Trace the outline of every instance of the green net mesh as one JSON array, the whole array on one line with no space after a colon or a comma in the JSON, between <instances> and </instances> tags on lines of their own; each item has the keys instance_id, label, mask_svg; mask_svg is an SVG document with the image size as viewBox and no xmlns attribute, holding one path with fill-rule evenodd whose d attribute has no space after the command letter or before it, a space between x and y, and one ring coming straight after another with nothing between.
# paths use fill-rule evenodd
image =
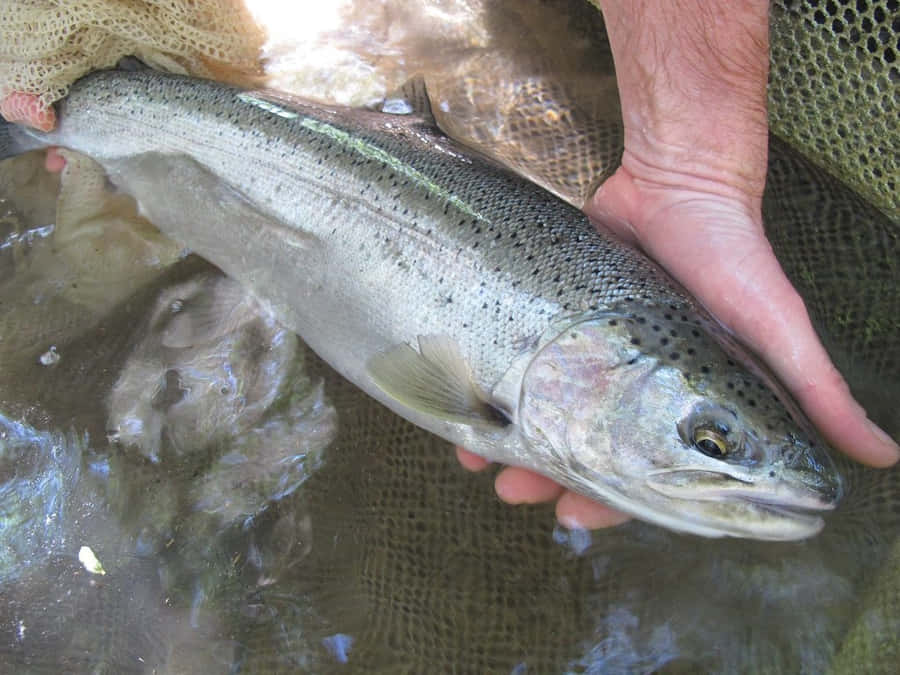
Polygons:
<instances>
[{"instance_id":1,"label":"green net mesh","mask_svg":"<svg viewBox=\"0 0 900 675\"><path fill-rule=\"evenodd\" d=\"M900 38L900 3L896 0L774 0L771 12L771 69L769 93L770 126L775 133L788 140L818 164L827 168L884 211L896 222L900 216L900 198L897 191L897 179L900 166L900 131L898 101Z\"/></svg>"},{"instance_id":2,"label":"green net mesh","mask_svg":"<svg viewBox=\"0 0 900 675\"><path fill-rule=\"evenodd\" d=\"M340 434L326 463L304 486L303 494L270 510L253 531L221 532L222 508L209 522L196 514L163 529L198 500L182 465L157 467L139 458L122 459L131 489L110 495L111 513L125 503L132 518L159 526L165 574L137 559L102 559L109 572L104 584L83 584L85 573L71 558L53 559L11 588L4 618L25 614L31 643L23 650L19 623L0 621L0 662L24 672L55 672L62 666L106 672L227 672L237 662L243 672L559 672L896 672L900 610L898 470L855 475L855 490L822 537L797 547L761 547L745 542L701 542L637 524L582 541L553 529L553 515L545 506L513 510L493 498L489 476L466 476L445 445L367 400L310 355L306 367L323 379L341 417ZM776 141L767 210L772 241L835 349L843 349L856 388L879 421L897 421L898 221L897 1L773 2L770 110L773 131L860 194L831 192L825 171L811 172L816 184L799 184L791 179L803 171L802 161ZM490 50L469 45L467 78L430 79L432 95L460 85L473 110L491 122L510 120L515 143L504 161L533 168L541 157L550 187L575 201L612 170L622 142L614 105L600 88L584 99L585 87L532 59L523 70L495 71ZM104 438L106 418L97 419L97 401L112 387L136 326L153 299L133 299L80 343L61 350L67 355L53 374L30 361L19 381L28 391L25 413L35 399L65 422L94 418L93 437ZM0 30L7 34L16 10L56 12L67 21L79 8L78 31L105 33L82 13L101 6L103 16L140 12L140 2L71 3L13 0L0 9ZM3 296L2 333L29 342L55 334L18 295ZM536 46L552 24L500 3L488 3L492 29L504 24L520 40ZM547 0L532 5L569 13L570 51L602 27L588 3ZM65 297L53 315L61 335L94 318ZM241 488L203 453L183 465L230 487L228 495ZM57 48L36 22L25 33L27 46ZM145 3L185 7L184 23L193 25L205 2ZM500 110L483 96L488 73L502 74L492 93L507 106ZM0 249L0 280L21 261ZM0 56L25 54L25 42L0 42ZM96 61L72 63L67 51L65 70L73 79ZM132 525L109 525L109 540L124 541L115 527ZM241 504L256 504L256 492L247 492ZM142 46L159 50L154 33ZM134 656L157 655L141 667ZM255 567L248 562L254 550L263 562ZM197 632L199 644L179 639ZM344 649L354 661L339 664ZM556 137L541 120L555 122Z\"/></svg>"}]
</instances>

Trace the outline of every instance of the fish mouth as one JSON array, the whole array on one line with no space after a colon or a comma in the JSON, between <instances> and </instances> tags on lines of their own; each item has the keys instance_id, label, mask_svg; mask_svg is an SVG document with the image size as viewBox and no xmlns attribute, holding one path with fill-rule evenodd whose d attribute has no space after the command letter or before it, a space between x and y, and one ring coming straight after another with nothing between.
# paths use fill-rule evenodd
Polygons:
<instances>
[{"instance_id":1,"label":"fish mouth","mask_svg":"<svg viewBox=\"0 0 900 675\"><path fill-rule=\"evenodd\" d=\"M789 474L781 478L765 477L757 480L709 470L686 469L663 471L653 474L646 479L648 487L673 501L666 507L682 513L685 520L684 530L711 536L732 536L771 540L790 540L807 538L818 533L824 526L823 513L834 509L840 495L839 483Z\"/></svg>"},{"instance_id":2,"label":"fish mouth","mask_svg":"<svg viewBox=\"0 0 900 675\"><path fill-rule=\"evenodd\" d=\"M833 510L837 504L825 500L817 496L808 497L804 495L798 495L798 500L784 499L775 499L746 494L736 494L725 497L728 499L753 504L759 507L776 512L803 514L813 514Z\"/></svg>"},{"instance_id":3,"label":"fish mouth","mask_svg":"<svg viewBox=\"0 0 900 675\"><path fill-rule=\"evenodd\" d=\"M776 541L785 541L805 539L816 535L824 528L825 522L820 513L834 507L826 507L818 509L794 505L769 503L764 501L744 499L724 503L731 504L734 518L739 519L728 522L723 529L725 535Z\"/></svg>"},{"instance_id":4,"label":"fish mouth","mask_svg":"<svg viewBox=\"0 0 900 675\"><path fill-rule=\"evenodd\" d=\"M757 510L770 513L777 516L799 519L813 519L817 522L823 521L818 514L827 511L832 510L834 506L813 507L790 505L769 502L761 500L746 499L739 503L747 505L751 505Z\"/></svg>"},{"instance_id":5,"label":"fish mouth","mask_svg":"<svg viewBox=\"0 0 900 675\"><path fill-rule=\"evenodd\" d=\"M757 479L704 469L678 469L655 472L648 477L647 484L656 491L674 498L710 501L730 500L754 503L761 506L780 507L804 511L818 511L833 510L840 497L841 491L838 481L823 481L794 471L780 478L770 477Z\"/></svg>"}]
</instances>

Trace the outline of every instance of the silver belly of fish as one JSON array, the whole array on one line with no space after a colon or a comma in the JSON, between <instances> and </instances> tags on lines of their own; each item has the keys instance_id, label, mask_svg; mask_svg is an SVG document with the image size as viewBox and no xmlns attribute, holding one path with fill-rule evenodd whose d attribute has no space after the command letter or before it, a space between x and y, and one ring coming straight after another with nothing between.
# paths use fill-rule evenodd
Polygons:
<instances>
[{"instance_id":1,"label":"silver belly of fish","mask_svg":"<svg viewBox=\"0 0 900 675\"><path fill-rule=\"evenodd\" d=\"M578 492L665 527L706 536L796 539L816 534L841 495L841 480L822 443L790 416L791 402L766 371L650 261L630 247L598 233L581 213L541 189L458 146L416 119L324 106L161 73L109 71L80 80L60 107L58 129L48 135L3 127L0 158L34 146L62 145L94 158L158 227L238 280L339 372L403 417L490 459L531 468Z\"/></svg>"}]
</instances>

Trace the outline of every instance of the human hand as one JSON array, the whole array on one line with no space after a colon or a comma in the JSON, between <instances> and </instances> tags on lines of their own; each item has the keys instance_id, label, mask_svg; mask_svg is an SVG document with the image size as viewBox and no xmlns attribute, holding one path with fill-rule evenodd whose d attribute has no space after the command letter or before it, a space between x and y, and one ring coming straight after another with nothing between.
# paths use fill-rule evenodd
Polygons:
<instances>
[{"instance_id":1,"label":"human hand","mask_svg":"<svg viewBox=\"0 0 900 675\"><path fill-rule=\"evenodd\" d=\"M0 115L9 122L23 124L44 132L52 131L56 125L56 115L52 106L45 106L37 95L18 92L13 92L0 100ZM65 166L65 159L54 147L47 150L45 161L45 168L49 171L55 173L61 172Z\"/></svg>"},{"instance_id":2,"label":"human hand","mask_svg":"<svg viewBox=\"0 0 900 675\"><path fill-rule=\"evenodd\" d=\"M38 96L20 92L13 92L0 99L0 115L9 122L24 124L45 132L50 131L56 126L56 116L53 108L43 104Z\"/></svg>"},{"instance_id":3,"label":"human hand","mask_svg":"<svg viewBox=\"0 0 900 675\"><path fill-rule=\"evenodd\" d=\"M657 261L717 318L767 363L830 444L867 465L888 466L900 458L897 444L868 420L816 335L803 302L783 272L765 236L760 209L767 168L766 86L768 69L768 1L762 0L739 4L718 0L700 5L676 3L650 8L635 0L600 0L616 64L625 133L625 149L620 169L601 186L584 210Z\"/></svg>"},{"instance_id":4,"label":"human hand","mask_svg":"<svg viewBox=\"0 0 900 675\"><path fill-rule=\"evenodd\" d=\"M763 230L761 212L761 190L746 190L728 167L709 162L704 175L680 172L668 158L655 150L641 157L627 149L620 169L602 185L584 209L602 227L644 250L683 284L703 305L768 363L829 442L855 459L874 466L888 466L899 459L896 444L868 420L818 339L802 300L780 267ZM615 525L628 519L625 515L567 490L549 479L521 468L507 467L497 477L494 488L501 499L512 504L557 500L556 512L561 524L595 529ZM467 469L480 470L489 464L478 456L457 448L458 461Z\"/></svg>"},{"instance_id":5,"label":"human hand","mask_svg":"<svg viewBox=\"0 0 900 675\"><path fill-rule=\"evenodd\" d=\"M743 193L723 177L718 183L709 180L711 172L700 185L695 175L686 175L649 165L648 161L627 153L622 166L597 192L585 210L621 237L636 244L669 271L704 306L767 363L830 444L856 460L877 467L889 466L900 458L896 443L868 420L862 407L854 400L846 383L831 361L814 330L803 301L782 270L766 238L762 224L759 195Z\"/></svg>"},{"instance_id":6,"label":"human hand","mask_svg":"<svg viewBox=\"0 0 900 675\"><path fill-rule=\"evenodd\" d=\"M767 162L766 86L768 66L768 0L757 0L737 6L726 0L697 3L646 4L639 0L594 0L602 10L615 60L625 134L625 148L621 166L583 207L595 223L634 244L658 262L703 305L767 363L833 447L864 463L888 467L900 458L897 444L867 419L817 337L802 300L780 267L762 228L761 205ZM521 469L508 468L499 474L495 487L500 498L512 503L556 500L559 522L593 528L622 522L626 517L571 493L547 479ZM473 470L485 466L485 461L458 449L461 464Z\"/></svg>"},{"instance_id":7,"label":"human hand","mask_svg":"<svg viewBox=\"0 0 900 675\"><path fill-rule=\"evenodd\" d=\"M510 504L529 504L556 501L556 516L558 521L567 528L597 529L614 526L629 520L629 516L579 494L567 490L551 479L524 468L511 466L503 469L495 480L495 491L500 499ZM466 469L472 471L481 471L491 464L485 459L457 446L456 453L460 464Z\"/></svg>"}]
</instances>

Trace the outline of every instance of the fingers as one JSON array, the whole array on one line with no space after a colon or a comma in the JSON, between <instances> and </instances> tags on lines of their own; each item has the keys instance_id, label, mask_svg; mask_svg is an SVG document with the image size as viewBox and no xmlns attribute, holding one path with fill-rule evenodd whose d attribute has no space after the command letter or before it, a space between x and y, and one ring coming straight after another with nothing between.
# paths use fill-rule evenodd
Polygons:
<instances>
[{"instance_id":1,"label":"fingers","mask_svg":"<svg viewBox=\"0 0 900 675\"><path fill-rule=\"evenodd\" d=\"M779 264L751 207L719 195L701 194L691 189L677 189L669 185L648 187L621 169L603 185L585 207L588 214L619 235L633 241L670 272L693 296L767 363L830 444L857 460L880 468L900 460L900 448L867 418L820 342L801 299Z\"/></svg>"},{"instance_id":2,"label":"fingers","mask_svg":"<svg viewBox=\"0 0 900 675\"><path fill-rule=\"evenodd\" d=\"M859 461L877 467L889 466L900 460L900 450L895 442L867 418L865 411L854 399L845 380L837 370L820 341L810 321L802 300L782 273L778 283L786 288L778 305L772 309L781 318L762 331L758 325L741 325L735 327L775 370L814 424L830 444Z\"/></svg>"},{"instance_id":3,"label":"fingers","mask_svg":"<svg viewBox=\"0 0 900 675\"><path fill-rule=\"evenodd\" d=\"M519 467L509 467L500 472L495 481L495 491L500 499L510 504L532 504L555 500L563 494L564 488L547 477Z\"/></svg>"},{"instance_id":4,"label":"fingers","mask_svg":"<svg viewBox=\"0 0 900 675\"><path fill-rule=\"evenodd\" d=\"M56 116L53 108L43 105L36 95L19 92L13 92L0 101L0 114L9 122L26 124L38 130L47 132L52 130L56 124Z\"/></svg>"},{"instance_id":5,"label":"fingers","mask_svg":"<svg viewBox=\"0 0 900 675\"><path fill-rule=\"evenodd\" d=\"M9 122L25 124L41 131L47 132L52 131L56 124L56 116L52 107L44 106L36 95L19 92L14 92L0 100L0 115ZM52 147L46 152L45 167L48 171L56 173L62 171L65 166L65 159Z\"/></svg>"},{"instance_id":6,"label":"fingers","mask_svg":"<svg viewBox=\"0 0 900 675\"><path fill-rule=\"evenodd\" d=\"M611 527L619 525L630 520L630 516L578 494L571 492L566 492L558 501L556 507L557 520L565 527L572 529L597 529Z\"/></svg>"},{"instance_id":7,"label":"fingers","mask_svg":"<svg viewBox=\"0 0 900 675\"><path fill-rule=\"evenodd\" d=\"M458 446L455 448L458 461L466 469L473 472L481 471L489 466L490 462L482 457L468 451L461 447Z\"/></svg>"},{"instance_id":8,"label":"fingers","mask_svg":"<svg viewBox=\"0 0 900 675\"><path fill-rule=\"evenodd\" d=\"M571 529L597 529L615 526L630 520L630 516L583 496L566 490L549 478L519 467L507 467L499 474L495 482L495 489L500 499L510 504L537 503L557 500L556 513L558 521L565 527Z\"/></svg>"},{"instance_id":9,"label":"fingers","mask_svg":"<svg viewBox=\"0 0 900 675\"><path fill-rule=\"evenodd\" d=\"M57 148L49 148L47 151L44 164L47 171L53 173L61 172L66 167L66 158L59 152Z\"/></svg>"},{"instance_id":10,"label":"fingers","mask_svg":"<svg viewBox=\"0 0 900 675\"><path fill-rule=\"evenodd\" d=\"M894 442L867 418L865 411L854 399L847 384L832 362L814 329L803 301L785 274L768 245L753 246L749 243L743 246L748 252L736 265L742 266L743 271L734 271L731 278L719 279L720 284L734 284L733 292L713 291L693 281L689 271L676 275L720 321L729 327L772 368L811 421L830 444L858 461L877 467L889 466L900 459L900 450Z\"/></svg>"},{"instance_id":11,"label":"fingers","mask_svg":"<svg viewBox=\"0 0 900 675\"><path fill-rule=\"evenodd\" d=\"M507 467L500 472L495 481L495 489L499 498L508 504L533 504L557 500L556 513L560 524L570 529L598 529L614 526L630 520L629 516L580 495L567 491L561 486L549 478L520 467ZM481 471L490 464L487 460L462 448L456 447L457 457L463 467L471 471Z\"/></svg>"}]
</instances>

